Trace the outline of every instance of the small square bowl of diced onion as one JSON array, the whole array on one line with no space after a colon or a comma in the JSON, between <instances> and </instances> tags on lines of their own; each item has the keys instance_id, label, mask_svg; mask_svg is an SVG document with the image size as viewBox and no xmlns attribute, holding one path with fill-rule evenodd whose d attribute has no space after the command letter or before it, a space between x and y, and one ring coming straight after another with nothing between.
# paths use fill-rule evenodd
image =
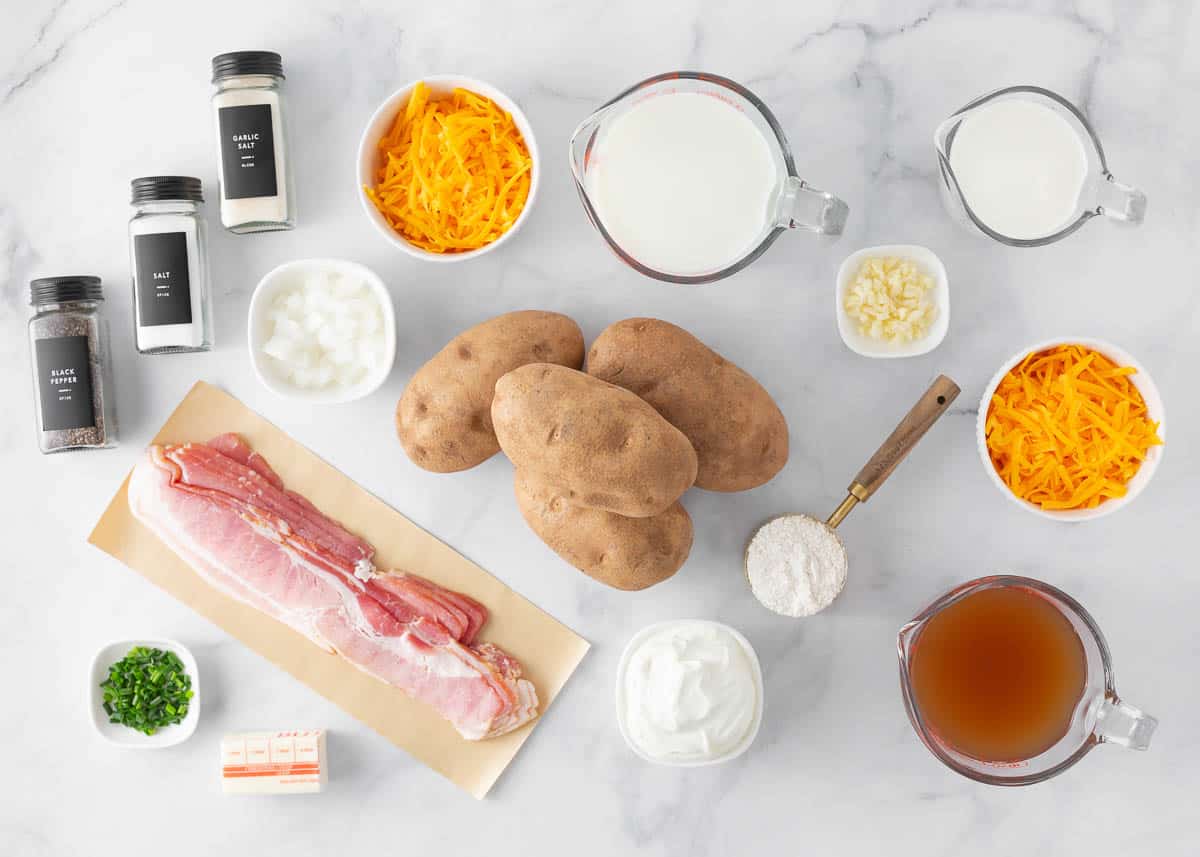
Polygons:
<instances>
[{"instance_id":1,"label":"small square bowl of diced onion","mask_svg":"<svg viewBox=\"0 0 1200 857\"><path fill-rule=\"evenodd\" d=\"M913 357L930 352L942 342L949 328L950 310L948 277L942 261L930 249L917 245L884 245L861 249L849 256L840 266L835 283L835 310L839 334L849 349L863 356L875 358Z\"/></svg>"}]
</instances>

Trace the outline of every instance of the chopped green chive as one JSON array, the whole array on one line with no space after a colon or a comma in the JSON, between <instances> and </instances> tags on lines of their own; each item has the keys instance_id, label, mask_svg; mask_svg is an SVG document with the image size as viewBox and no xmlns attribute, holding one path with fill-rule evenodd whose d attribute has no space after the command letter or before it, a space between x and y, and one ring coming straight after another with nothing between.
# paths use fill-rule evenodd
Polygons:
<instances>
[{"instance_id":1,"label":"chopped green chive","mask_svg":"<svg viewBox=\"0 0 1200 857\"><path fill-rule=\"evenodd\" d=\"M192 695L191 680L178 656L172 652L140 646L134 648L120 661L110 667L108 677L100 686L103 692L103 706L110 723L125 725L152 736L161 727L179 723L186 717Z\"/></svg>"}]
</instances>

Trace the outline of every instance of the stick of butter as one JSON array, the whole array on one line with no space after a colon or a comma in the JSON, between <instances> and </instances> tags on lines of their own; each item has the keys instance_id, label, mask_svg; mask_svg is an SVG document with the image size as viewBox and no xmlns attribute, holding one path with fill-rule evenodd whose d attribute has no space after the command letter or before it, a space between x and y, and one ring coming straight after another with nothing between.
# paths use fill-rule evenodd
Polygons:
<instances>
[{"instance_id":1,"label":"stick of butter","mask_svg":"<svg viewBox=\"0 0 1200 857\"><path fill-rule=\"evenodd\" d=\"M259 732L226 735L221 741L222 789L225 794L293 794L322 792L327 780L326 730L301 730L297 731Z\"/></svg>"}]
</instances>

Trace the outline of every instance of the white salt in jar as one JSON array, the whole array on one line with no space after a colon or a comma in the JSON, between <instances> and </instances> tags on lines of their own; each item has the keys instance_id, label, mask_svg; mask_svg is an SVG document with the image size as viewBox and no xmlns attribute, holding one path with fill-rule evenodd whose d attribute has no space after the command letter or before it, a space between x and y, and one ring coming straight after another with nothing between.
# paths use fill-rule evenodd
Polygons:
<instances>
[{"instance_id":1,"label":"white salt in jar","mask_svg":"<svg viewBox=\"0 0 1200 857\"><path fill-rule=\"evenodd\" d=\"M212 347L211 312L205 225L201 210L203 200L201 179L184 176L152 176L134 179L131 184L134 214L129 223L135 342L138 352L148 354L206 351Z\"/></svg>"},{"instance_id":2,"label":"white salt in jar","mask_svg":"<svg viewBox=\"0 0 1200 857\"><path fill-rule=\"evenodd\" d=\"M212 59L212 78L215 90L212 100L218 141L221 221L225 228L235 233L287 230L295 225L294 195L287 146L281 85L284 78L280 54L267 51L242 51L218 55Z\"/></svg>"}]
</instances>

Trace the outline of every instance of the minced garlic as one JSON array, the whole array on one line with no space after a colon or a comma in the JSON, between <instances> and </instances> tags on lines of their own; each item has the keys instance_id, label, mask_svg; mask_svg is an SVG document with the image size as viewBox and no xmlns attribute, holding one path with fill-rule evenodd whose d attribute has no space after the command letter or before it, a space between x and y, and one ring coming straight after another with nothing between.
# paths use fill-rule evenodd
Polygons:
<instances>
[{"instance_id":1,"label":"minced garlic","mask_svg":"<svg viewBox=\"0 0 1200 857\"><path fill-rule=\"evenodd\" d=\"M864 260L846 292L844 306L849 317L858 324L858 332L873 339L899 344L922 339L937 316L937 308L930 298L936 282L912 260L898 257L877 257Z\"/></svg>"}]
</instances>

